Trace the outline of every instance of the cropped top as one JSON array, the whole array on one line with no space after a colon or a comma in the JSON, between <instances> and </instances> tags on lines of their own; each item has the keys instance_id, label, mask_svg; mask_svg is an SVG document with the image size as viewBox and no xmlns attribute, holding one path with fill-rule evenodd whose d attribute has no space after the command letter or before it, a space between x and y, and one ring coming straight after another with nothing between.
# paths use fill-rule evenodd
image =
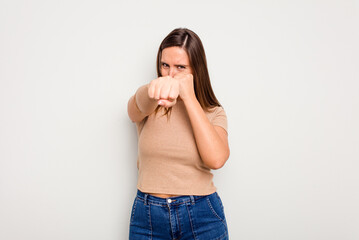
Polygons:
<instances>
[{"instance_id":1,"label":"cropped top","mask_svg":"<svg viewBox=\"0 0 359 240\"><path fill-rule=\"evenodd\" d=\"M156 113L152 113L136 125L138 136L138 157L137 161L138 173L138 177L137 188L143 192L163 194L186 195L207 195L216 191L213 181L213 175L210 170L203 162L198 151L190 120L182 100L178 99L176 104L172 107L172 111L169 117L164 115L164 110L161 110ZM212 124L219 126L227 131L227 118L223 107L214 107L209 112L205 112L207 117Z\"/></svg>"}]
</instances>

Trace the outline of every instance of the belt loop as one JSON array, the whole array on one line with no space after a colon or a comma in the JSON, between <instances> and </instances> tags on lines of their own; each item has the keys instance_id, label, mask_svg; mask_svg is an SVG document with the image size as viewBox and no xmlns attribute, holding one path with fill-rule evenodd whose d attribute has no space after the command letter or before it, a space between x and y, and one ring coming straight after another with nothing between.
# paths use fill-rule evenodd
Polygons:
<instances>
[{"instance_id":1,"label":"belt loop","mask_svg":"<svg viewBox=\"0 0 359 240\"><path fill-rule=\"evenodd\" d=\"M193 195L190 195L190 197L192 205L196 204L195 203L195 201Z\"/></svg>"},{"instance_id":2,"label":"belt loop","mask_svg":"<svg viewBox=\"0 0 359 240\"><path fill-rule=\"evenodd\" d=\"M144 205L147 205L147 199L148 195L149 194L145 193L144 200Z\"/></svg>"}]
</instances>

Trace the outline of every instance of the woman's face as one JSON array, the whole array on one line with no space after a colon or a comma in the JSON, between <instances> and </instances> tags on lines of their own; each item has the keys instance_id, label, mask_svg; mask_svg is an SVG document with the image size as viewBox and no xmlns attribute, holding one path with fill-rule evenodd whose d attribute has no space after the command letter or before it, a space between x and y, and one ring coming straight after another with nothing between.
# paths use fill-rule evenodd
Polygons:
<instances>
[{"instance_id":1,"label":"woman's face","mask_svg":"<svg viewBox=\"0 0 359 240\"><path fill-rule=\"evenodd\" d=\"M168 76L173 77L177 74L179 73L183 73L192 74L192 70L190 66L189 58L185 50L182 48L175 46L173 47L169 47L162 50L162 54L160 64L160 71L162 76Z\"/></svg>"}]
</instances>

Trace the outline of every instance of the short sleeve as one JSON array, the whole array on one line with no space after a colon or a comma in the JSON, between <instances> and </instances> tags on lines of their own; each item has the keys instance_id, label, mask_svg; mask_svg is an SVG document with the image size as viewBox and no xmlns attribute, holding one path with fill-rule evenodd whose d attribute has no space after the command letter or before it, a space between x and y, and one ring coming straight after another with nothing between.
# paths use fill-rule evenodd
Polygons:
<instances>
[{"instance_id":1,"label":"short sleeve","mask_svg":"<svg viewBox=\"0 0 359 240\"><path fill-rule=\"evenodd\" d=\"M136 127L138 136L140 135L143 128L147 120L148 116L146 116L142 121L138 122L136 122Z\"/></svg>"},{"instance_id":2,"label":"short sleeve","mask_svg":"<svg viewBox=\"0 0 359 240\"><path fill-rule=\"evenodd\" d=\"M228 133L228 128L227 117L225 112L223 108L221 107L215 107L213 111L214 112L209 112L209 119L212 124L216 126L219 126L226 130Z\"/></svg>"}]
</instances>

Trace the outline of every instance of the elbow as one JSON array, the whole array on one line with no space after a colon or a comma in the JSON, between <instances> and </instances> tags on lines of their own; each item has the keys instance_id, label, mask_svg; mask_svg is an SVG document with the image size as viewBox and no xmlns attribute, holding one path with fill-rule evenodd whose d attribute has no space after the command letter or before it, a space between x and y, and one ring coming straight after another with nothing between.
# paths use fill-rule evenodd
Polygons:
<instances>
[{"instance_id":1,"label":"elbow","mask_svg":"<svg viewBox=\"0 0 359 240\"><path fill-rule=\"evenodd\" d=\"M128 116L132 123L135 123L136 121L136 120L133 115L132 116L130 112L128 112Z\"/></svg>"},{"instance_id":2,"label":"elbow","mask_svg":"<svg viewBox=\"0 0 359 240\"><path fill-rule=\"evenodd\" d=\"M132 115L130 111L128 111L128 116L131 121L131 122L135 123L136 121L136 120L133 115Z\"/></svg>"},{"instance_id":3,"label":"elbow","mask_svg":"<svg viewBox=\"0 0 359 240\"><path fill-rule=\"evenodd\" d=\"M228 159L230 154L229 150L228 148L228 152L227 150L223 155L215 157L216 158L212 159L211 164L207 164L209 165L208 167L214 170L217 170L223 167Z\"/></svg>"},{"instance_id":4,"label":"elbow","mask_svg":"<svg viewBox=\"0 0 359 240\"><path fill-rule=\"evenodd\" d=\"M217 170L223 167L225 163L225 161L221 162L217 161L219 162L214 163L210 168L213 170Z\"/></svg>"}]
</instances>

